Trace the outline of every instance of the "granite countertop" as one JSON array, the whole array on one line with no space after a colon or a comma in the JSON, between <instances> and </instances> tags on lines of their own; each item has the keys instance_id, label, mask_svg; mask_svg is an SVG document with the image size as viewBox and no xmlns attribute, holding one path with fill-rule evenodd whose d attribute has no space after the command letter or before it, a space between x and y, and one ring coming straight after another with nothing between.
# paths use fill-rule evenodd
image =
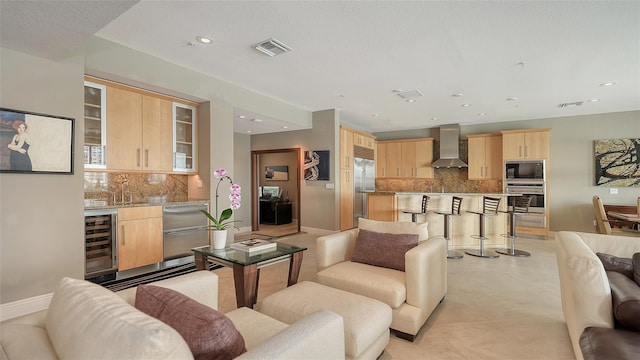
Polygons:
<instances>
[{"instance_id":1,"label":"granite countertop","mask_svg":"<svg viewBox=\"0 0 640 360\"><path fill-rule=\"evenodd\" d=\"M384 191L380 192L376 192L371 194L384 195L417 195L440 196L455 196L453 195L460 196L502 196L506 197L507 196L514 195L516 194L498 193L446 193L439 192L435 193L411 192L401 192Z\"/></svg>"},{"instance_id":2,"label":"granite countertop","mask_svg":"<svg viewBox=\"0 0 640 360\"><path fill-rule=\"evenodd\" d=\"M209 200L188 200L190 201L166 202L145 202L128 204L106 205L99 205L85 206L84 210L103 210L123 208L136 207L153 206L176 205L200 204L205 203L209 203Z\"/></svg>"}]
</instances>

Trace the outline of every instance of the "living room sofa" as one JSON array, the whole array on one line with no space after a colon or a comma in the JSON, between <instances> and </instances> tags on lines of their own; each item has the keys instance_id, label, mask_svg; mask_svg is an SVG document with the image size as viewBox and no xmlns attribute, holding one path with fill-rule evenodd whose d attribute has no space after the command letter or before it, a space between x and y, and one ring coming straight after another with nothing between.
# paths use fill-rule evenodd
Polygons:
<instances>
[{"instance_id":1,"label":"living room sofa","mask_svg":"<svg viewBox=\"0 0 640 360\"><path fill-rule=\"evenodd\" d=\"M133 305L136 299L136 287L114 293L90 282L65 278L54 294L49 309L6 321L0 324L0 360L19 359L97 358L108 359L192 359L193 355L188 344L178 332L166 324L136 309ZM343 317L326 310L317 311L290 325L284 323L248 308L240 308L225 314L242 336L247 350L236 359L345 359ZM172 289L209 308L216 309L218 305L218 276L210 271L199 271L149 284L163 288Z\"/></svg>"},{"instance_id":2,"label":"living room sofa","mask_svg":"<svg viewBox=\"0 0 640 360\"><path fill-rule=\"evenodd\" d=\"M576 359L637 359L640 353L640 332L621 329L614 315L614 307L619 300L619 288L616 284L619 277L634 283L626 288L638 293L637 284L617 272L606 271L601 258L605 254L621 258L632 258L633 254L640 252L640 238L633 237L563 231L557 234L557 257L563 312ZM640 299L636 298L630 301L638 303ZM615 310L616 316L620 310L618 306ZM640 319L637 314L632 317ZM614 290L612 297L612 286Z\"/></svg>"},{"instance_id":3,"label":"living room sofa","mask_svg":"<svg viewBox=\"0 0 640 360\"><path fill-rule=\"evenodd\" d=\"M318 283L372 298L387 304L392 308L392 322L390 326L398 337L412 341L431 314L443 299L447 291L447 272L446 241L441 237L429 238L428 223L391 222L360 219L358 228L323 236L317 239L317 249ZM412 234L417 235L417 245L404 253L403 258L404 271L355 261L354 255L361 230L378 234L399 235ZM392 254L383 251L372 255L378 260L386 260Z\"/></svg>"}]
</instances>

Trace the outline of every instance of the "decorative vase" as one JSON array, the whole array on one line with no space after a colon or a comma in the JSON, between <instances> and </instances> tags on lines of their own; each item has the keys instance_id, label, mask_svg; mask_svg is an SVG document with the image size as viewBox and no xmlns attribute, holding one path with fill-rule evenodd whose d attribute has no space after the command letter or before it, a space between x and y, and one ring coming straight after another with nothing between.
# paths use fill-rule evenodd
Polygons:
<instances>
[{"instance_id":1,"label":"decorative vase","mask_svg":"<svg viewBox=\"0 0 640 360\"><path fill-rule=\"evenodd\" d=\"M223 229L225 230L211 230L212 236L212 244L214 249L223 249L226 247L227 233L227 229Z\"/></svg>"}]
</instances>

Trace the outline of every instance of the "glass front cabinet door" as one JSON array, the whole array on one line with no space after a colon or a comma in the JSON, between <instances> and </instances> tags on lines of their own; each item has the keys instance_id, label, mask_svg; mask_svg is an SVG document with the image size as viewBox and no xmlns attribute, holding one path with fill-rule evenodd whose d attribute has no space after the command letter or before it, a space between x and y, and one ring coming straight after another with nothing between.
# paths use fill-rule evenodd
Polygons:
<instances>
[{"instance_id":1,"label":"glass front cabinet door","mask_svg":"<svg viewBox=\"0 0 640 360\"><path fill-rule=\"evenodd\" d=\"M173 102L173 117L174 121L173 132L173 170L181 172L194 172L196 169L196 117L196 109L195 107L179 103Z\"/></svg>"},{"instance_id":2,"label":"glass front cabinet door","mask_svg":"<svg viewBox=\"0 0 640 360\"><path fill-rule=\"evenodd\" d=\"M90 169L106 169L106 86L86 81L84 83L84 167Z\"/></svg>"}]
</instances>

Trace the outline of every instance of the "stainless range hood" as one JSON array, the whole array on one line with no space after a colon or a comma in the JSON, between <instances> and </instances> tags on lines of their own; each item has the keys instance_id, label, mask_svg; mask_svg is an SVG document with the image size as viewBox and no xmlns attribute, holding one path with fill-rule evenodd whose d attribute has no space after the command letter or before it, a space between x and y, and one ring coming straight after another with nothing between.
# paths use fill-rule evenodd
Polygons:
<instances>
[{"instance_id":1,"label":"stainless range hood","mask_svg":"<svg viewBox=\"0 0 640 360\"><path fill-rule=\"evenodd\" d=\"M460 168L469 166L461 160L459 156L459 144L460 124L449 124L440 126L440 158L432 163L432 167L436 168L445 167L447 168L456 167Z\"/></svg>"}]
</instances>

